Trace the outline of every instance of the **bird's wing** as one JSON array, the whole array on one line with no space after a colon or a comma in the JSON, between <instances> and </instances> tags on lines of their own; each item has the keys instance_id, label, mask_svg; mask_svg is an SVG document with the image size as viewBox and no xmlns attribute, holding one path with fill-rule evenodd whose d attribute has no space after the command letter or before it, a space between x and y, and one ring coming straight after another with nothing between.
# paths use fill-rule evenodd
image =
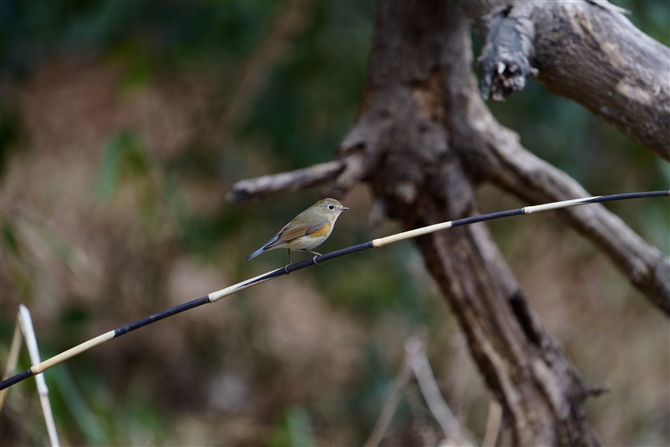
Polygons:
<instances>
[{"instance_id":1,"label":"bird's wing","mask_svg":"<svg viewBox=\"0 0 670 447\"><path fill-rule=\"evenodd\" d=\"M311 225L307 226L305 233L307 235L312 235L316 236L328 231L330 224L327 218L323 220L316 224Z\"/></svg>"},{"instance_id":2,"label":"bird's wing","mask_svg":"<svg viewBox=\"0 0 670 447\"><path fill-rule=\"evenodd\" d=\"M289 225L282 229L265 247L267 250L281 243L288 242L309 234L317 233L320 231L324 231L329 226L328 220L325 219L317 224L309 225L302 224L300 225L296 225L289 228Z\"/></svg>"}]
</instances>

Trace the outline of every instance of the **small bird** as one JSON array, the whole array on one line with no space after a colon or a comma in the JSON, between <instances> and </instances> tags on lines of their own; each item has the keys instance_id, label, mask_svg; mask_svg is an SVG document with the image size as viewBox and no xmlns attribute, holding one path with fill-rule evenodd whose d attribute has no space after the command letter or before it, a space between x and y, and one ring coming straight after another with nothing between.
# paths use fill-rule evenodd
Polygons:
<instances>
[{"instance_id":1,"label":"small bird","mask_svg":"<svg viewBox=\"0 0 670 447\"><path fill-rule=\"evenodd\" d=\"M245 262L267 251L283 248L288 249L289 266L291 264L290 257L291 250L296 251L304 251L314 254L314 262L320 254L311 250L323 242L330 236L335 223L341 212L349 209L333 198L327 198L319 201L298 215L280 230L276 235L260 248L245 258Z\"/></svg>"}]
</instances>

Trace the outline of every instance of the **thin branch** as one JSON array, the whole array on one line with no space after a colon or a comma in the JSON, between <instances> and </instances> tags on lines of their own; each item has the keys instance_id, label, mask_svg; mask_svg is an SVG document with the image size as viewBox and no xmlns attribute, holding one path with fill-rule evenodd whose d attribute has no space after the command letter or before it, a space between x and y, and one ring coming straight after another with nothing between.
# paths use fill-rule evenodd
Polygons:
<instances>
[{"instance_id":1,"label":"thin branch","mask_svg":"<svg viewBox=\"0 0 670 447\"><path fill-rule=\"evenodd\" d=\"M368 438L364 444L364 447L377 447L383 438L383 436L389 426L401 397L400 391L408 382L412 375L412 369L409 357L410 356L406 355L401 368L396 377L388 393L388 396L383 406L379 416Z\"/></svg>"},{"instance_id":2,"label":"thin branch","mask_svg":"<svg viewBox=\"0 0 670 447\"><path fill-rule=\"evenodd\" d=\"M631 229L617 216L601 206L566 209L558 213L559 218L596 245L601 248L632 284L645 294L649 300L666 314L670 316L670 282L666 281L670 274L670 259L653 246L649 244ZM495 122L489 113L484 118L486 125L486 157L490 162L482 177L530 203L541 203L559 201L572 197L586 196L588 193L579 183L563 172L523 148L513 134ZM481 108L486 107L480 102Z\"/></svg>"},{"instance_id":3,"label":"thin branch","mask_svg":"<svg viewBox=\"0 0 670 447\"><path fill-rule=\"evenodd\" d=\"M295 264L291 264L274 270L212 293L194 300L157 313L103 334L42 362L33 360L34 365L29 369L0 382L0 391L28 378L42 373L47 369L103 343L132 331L174 315L199 306L215 302L225 297L275 278L315 265L319 265L332 259L360 251L383 246L450 228L507 217L516 216L557 209L609 201L641 198L670 196L670 190L660 191L629 193L604 196L589 197L521 208L482 215L468 217L403 232L327 253Z\"/></svg>"},{"instance_id":4,"label":"thin branch","mask_svg":"<svg viewBox=\"0 0 670 447\"><path fill-rule=\"evenodd\" d=\"M592 385L585 386L584 392L585 396L591 396L596 397L602 394L607 393L611 391L611 386L608 384L596 384Z\"/></svg>"},{"instance_id":5,"label":"thin branch","mask_svg":"<svg viewBox=\"0 0 670 447\"><path fill-rule=\"evenodd\" d=\"M8 361L5 376L15 369L21 344L21 331L23 334L30 359L33 364L39 364L40 360L39 351L30 313L27 307L22 304L20 304L14 336L8 357ZM44 416L51 445L57 447L60 445L51 407L50 405L48 388L43 375L39 375L35 377L37 389ZM2 407L2 403L8 390L2 389L0 399L0 410Z\"/></svg>"},{"instance_id":6,"label":"thin branch","mask_svg":"<svg viewBox=\"0 0 670 447\"><path fill-rule=\"evenodd\" d=\"M3 380L7 379L16 369L18 362L18 357L21 345L22 338L21 337L21 329L18 317L7 359L7 362L3 377ZM0 410L2 410L4 402L8 389L4 389L0 391Z\"/></svg>"},{"instance_id":7,"label":"thin branch","mask_svg":"<svg viewBox=\"0 0 670 447\"><path fill-rule=\"evenodd\" d=\"M391 421L400 400L400 390L406 386L413 372L425 401L433 415L440 425L447 438L447 442L453 442L461 446L475 446L473 435L466 429L462 428L446 403L442 398L424 349L424 343L421 336L412 336L406 340L405 345L406 353L401 367L393 383L379 416L371 433L363 446L368 447L374 447L378 446Z\"/></svg>"},{"instance_id":8,"label":"thin branch","mask_svg":"<svg viewBox=\"0 0 670 447\"><path fill-rule=\"evenodd\" d=\"M484 438L482 442L482 447L495 447L501 424L502 416L502 407L498 401L492 398L489 404L489 409Z\"/></svg>"},{"instance_id":9,"label":"thin branch","mask_svg":"<svg viewBox=\"0 0 670 447\"><path fill-rule=\"evenodd\" d=\"M423 396L431 412L440 425L447 438L447 443L454 443L460 446L475 446L474 438L468 430L462 427L447 404L442 397L424 349L424 345L419 337L413 337L405 342L405 349L411 362L411 365Z\"/></svg>"},{"instance_id":10,"label":"thin branch","mask_svg":"<svg viewBox=\"0 0 670 447\"><path fill-rule=\"evenodd\" d=\"M360 181L365 174L365 163L360 152L353 150L340 159L297 170L243 180L234 184L232 190L227 196L227 200L236 203L260 199L281 193L294 191L329 182L335 181L334 185L327 189L327 195L339 198Z\"/></svg>"},{"instance_id":11,"label":"thin branch","mask_svg":"<svg viewBox=\"0 0 670 447\"><path fill-rule=\"evenodd\" d=\"M234 203L239 203L251 200L259 199L283 192L296 191L319 184L334 180L345 167L345 162L340 160L336 160L330 162L319 164L306 168L273 175L268 175L250 179L243 180L234 184L231 192L227 195L227 199Z\"/></svg>"}]
</instances>

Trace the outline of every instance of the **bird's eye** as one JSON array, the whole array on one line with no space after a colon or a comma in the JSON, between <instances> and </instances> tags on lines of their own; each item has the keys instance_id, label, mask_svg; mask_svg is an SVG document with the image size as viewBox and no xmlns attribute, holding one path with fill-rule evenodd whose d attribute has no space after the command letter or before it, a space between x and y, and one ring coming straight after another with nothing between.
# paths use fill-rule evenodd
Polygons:
<instances>
[{"instance_id":1,"label":"bird's eye","mask_svg":"<svg viewBox=\"0 0 670 447\"><path fill-rule=\"evenodd\" d=\"M333 210L335 209L335 205L331 204L329 206L328 204L328 209Z\"/></svg>"}]
</instances>

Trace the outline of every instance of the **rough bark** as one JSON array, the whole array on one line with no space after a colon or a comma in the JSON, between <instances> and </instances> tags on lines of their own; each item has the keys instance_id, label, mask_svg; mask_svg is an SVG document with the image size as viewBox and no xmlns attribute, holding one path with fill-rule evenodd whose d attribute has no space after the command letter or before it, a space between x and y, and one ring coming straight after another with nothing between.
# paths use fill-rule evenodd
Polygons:
<instances>
[{"instance_id":1,"label":"rough bark","mask_svg":"<svg viewBox=\"0 0 670 447\"><path fill-rule=\"evenodd\" d=\"M268 175L249 180L244 180L236 183L233 187L232 191L227 195L227 199L232 202L237 203L253 199L256 200L267 197L280 192L293 191L297 191L318 184L328 181L335 180L336 176L344 169L345 163L339 160L329 162L320 164L296 171L274 175Z\"/></svg>"},{"instance_id":2,"label":"rough bark","mask_svg":"<svg viewBox=\"0 0 670 447\"><path fill-rule=\"evenodd\" d=\"M470 48L466 18L449 2L416 2L379 2L367 87L358 123L343 143L342 154L361 153L366 167L361 171L389 216L400 219L408 229L461 217L476 212L475 179L462 163L459 152L465 148L461 141L471 126L463 124L468 117L463 108L475 92L470 72ZM595 445L597 441L588 428L581 405L585 392L580 380L558 344L549 337L527 306L515 280L483 224L420 238L417 243L423 254L428 268L448 300L468 338L471 352L490 388L502 404L513 445Z\"/></svg>"},{"instance_id":3,"label":"rough bark","mask_svg":"<svg viewBox=\"0 0 670 447\"><path fill-rule=\"evenodd\" d=\"M539 78L553 93L573 99L633 139L670 161L670 49L641 32L623 15L622 10L604 1L536 2L530 1L501 3L484 0L460 2L467 16L482 24L479 29L484 31L486 43L480 59L480 69L482 73L482 94L498 99L524 87L527 75L537 75L531 66L539 71Z\"/></svg>"},{"instance_id":4,"label":"rough bark","mask_svg":"<svg viewBox=\"0 0 670 447\"><path fill-rule=\"evenodd\" d=\"M339 160L326 169L304 170L246 182L244 199L312 184L336 177L332 193L341 195L363 180L372 187L376 201L372 212L400 220L408 229L477 214L476 186L487 181L534 204L587 196L582 187L568 176L521 147L517 136L496 122L479 96L471 67L469 21L456 5L460 3L469 17L479 17L482 30L489 30L496 14L499 20L517 16L513 32L524 30L523 26L539 26L531 19L542 16L536 10L546 3L510 2L511 8L494 1L445 2L441 1L379 1L368 76L357 123L341 144ZM436 233L416 240L428 267L467 335L470 351L491 391L501 403L508 437L513 445L598 445L598 441L587 425L580 402L594 391L585 387L557 341L553 340L528 306L516 282L483 224ZM670 315L670 261L603 207L591 206L564 210L558 215L568 224L599 246L641 291L662 310ZM519 77L531 73L532 51L537 51L538 36L547 36L550 29L562 29L566 17L558 15L545 31L538 29L517 47L529 63L501 73L515 78L496 87L520 87ZM659 112L657 103L640 103L645 110L636 116L619 114L631 122L626 129L640 141L651 141L651 148L663 156L665 136L648 137L644 125L632 122ZM570 79L551 81L557 84L569 84L578 75L564 72L545 61L540 67L540 77L554 73ZM585 6L578 2L578 6L559 9L573 12L573 20L588 28L578 10ZM605 14L618 14L615 8L598 6ZM662 105L668 90L662 87L658 95ZM490 54L499 55L503 45L496 46ZM584 89L592 88L587 84L573 87Z\"/></svg>"}]
</instances>

